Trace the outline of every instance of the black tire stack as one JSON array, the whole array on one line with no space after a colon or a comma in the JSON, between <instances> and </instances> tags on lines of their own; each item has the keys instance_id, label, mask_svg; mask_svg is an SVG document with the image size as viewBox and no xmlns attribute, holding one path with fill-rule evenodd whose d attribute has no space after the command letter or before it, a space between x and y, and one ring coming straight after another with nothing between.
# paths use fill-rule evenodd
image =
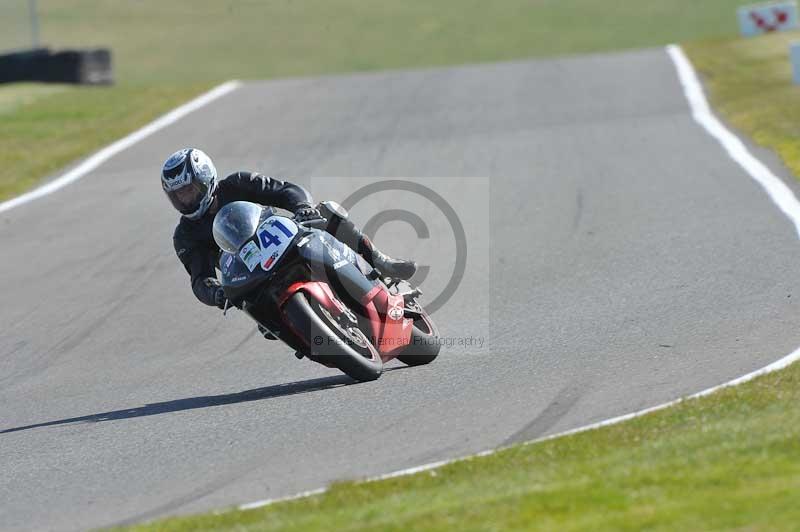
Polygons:
<instances>
[{"instance_id":1,"label":"black tire stack","mask_svg":"<svg viewBox=\"0 0 800 532\"><path fill-rule=\"evenodd\" d=\"M46 48L41 48L0 55L0 82L35 81L58 83L68 83L94 85L107 85L113 83L112 62L111 50L104 49L66 50L54 52Z\"/></svg>"}]
</instances>

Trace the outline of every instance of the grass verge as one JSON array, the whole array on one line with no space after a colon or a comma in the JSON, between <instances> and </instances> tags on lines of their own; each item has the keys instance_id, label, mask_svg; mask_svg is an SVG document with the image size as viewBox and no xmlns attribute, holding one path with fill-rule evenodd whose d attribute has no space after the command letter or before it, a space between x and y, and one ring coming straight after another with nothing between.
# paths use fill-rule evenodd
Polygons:
<instances>
[{"instance_id":1,"label":"grass verge","mask_svg":"<svg viewBox=\"0 0 800 532\"><path fill-rule=\"evenodd\" d=\"M0 89L0 200L16 195L37 184L43 177L51 174L73 161L125 135L205 90L211 85L201 83L183 86L118 87L112 88L83 88L26 84L24 91L15 85ZM156 172L161 161L150 161L151 173Z\"/></svg>"},{"instance_id":2,"label":"grass verge","mask_svg":"<svg viewBox=\"0 0 800 532\"><path fill-rule=\"evenodd\" d=\"M791 68L789 61L789 43L800 38L800 32L789 32L768 35L751 39L716 39L689 43L685 48L693 64L701 75L713 106L725 120L763 146L775 150L796 176L800 176L800 88L792 83Z\"/></svg>"},{"instance_id":3,"label":"grass verge","mask_svg":"<svg viewBox=\"0 0 800 532\"><path fill-rule=\"evenodd\" d=\"M64 46L104 45L113 47L121 80L134 83L150 83L154 81L215 81L232 78L266 78L364 70L427 66L653 46L708 36L736 34L735 9L741 0L672 0L668 2L631 0L504 0L489 2L482 0L375 0L233 1L191 0L116 2L97 0L41 0L43 39Z\"/></svg>"},{"instance_id":4,"label":"grass verge","mask_svg":"<svg viewBox=\"0 0 800 532\"><path fill-rule=\"evenodd\" d=\"M117 2L98 0L39 0L42 40L53 46L109 46L113 49L119 86L108 88L64 88L57 95L29 86L0 86L0 201L17 194L64 165L104 145L219 82L233 78L246 79L466 63L659 45L674 41L735 32L735 7L740 0L673 0L666 2L571 0L507 0L488 2L475 0L397 1L382 0L232 1L193 0ZM17 34L24 23L24 12L10 11L0 20L1 40ZM2 103L9 100L16 102L10 109ZM164 146L166 155L176 146ZM0 40L8 45L21 43Z\"/></svg>"},{"instance_id":5,"label":"grass verge","mask_svg":"<svg viewBox=\"0 0 800 532\"><path fill-rule=\"evenodd\" d=\"M338 483L326 494L252 510L171 519L129 529L138 531L361 530L708 530L713 529L796 530L800 512L797 496L800 491L800 364L702 399L688 400L672 408L621 424L538 444L511 448L492 456L459 462L428 473L371 483Z\"/></svg>"}]
</instances>

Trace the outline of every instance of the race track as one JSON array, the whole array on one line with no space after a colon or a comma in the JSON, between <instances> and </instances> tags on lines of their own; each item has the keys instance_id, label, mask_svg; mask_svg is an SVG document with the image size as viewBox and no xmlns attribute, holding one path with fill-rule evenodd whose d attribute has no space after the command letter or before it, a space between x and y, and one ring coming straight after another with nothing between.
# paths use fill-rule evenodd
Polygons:
<instances>
[{"instance_id":1,"label":"race track","mask_svg":"<svg viewBox=\"0 0 800 532\"><path fill-rule=\"evenodd\" d=\"M416 71L249 83L119 154L76 184L0 215L4 302L0 312L0 529L75 530L211 509L316 488L335 480L373 475L550 434L656 404L718 384L771 362L800 346L795 275L800 253L793 227L752 180L691 117L672 63L663 49L620 54ZM295 178L319 198L343 199L359 186L376 179L412 177L446 197L464 225L468 246L466 274L455 296L434 316L447 338L483 338L483 345L452 345L429 367L404 369L398 362L375 383L357 384L331 370L294 358L288 348L261 339L245 317L196 304L170 240L177 217L159 188L157 173L165 156L182 145L197 145L211 154L222 173L248 168ZM381 208L405 207L430 221L431 238L419 240L407 224L392 221L378 231L377 242L392 253L413 256L432 267L428 282L434 294L453 269L453 236L424 199L402 193L372 196L352 209L360 224ZM756 151L781 176L787 175L768 153Z\"/></svg>"}]
</instances>

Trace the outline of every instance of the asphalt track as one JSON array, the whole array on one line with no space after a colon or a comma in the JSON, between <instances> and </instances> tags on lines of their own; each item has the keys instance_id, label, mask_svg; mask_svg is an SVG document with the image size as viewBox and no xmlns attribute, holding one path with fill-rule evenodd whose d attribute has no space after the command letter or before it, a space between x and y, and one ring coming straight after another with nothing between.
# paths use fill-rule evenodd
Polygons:
<instances>
[{"instance_id":1,"label":"asphalt track","mask_svg":"<svg viewBox=\"0 0 800 532\"><path fill-rule=\"evenodd\" d=\"M221 507L323 486L333 480L369 476L558 432L686 395L762 367L800 346L795 273L800 251L793 228L762 191L691 118L674 69L664 50L430 70L250 83L128 149L71 187L0 215L4 301L0 317L0 529L74 530ZM284 176L357 176L365 178L296 178L320 197L342 198L374 178L427 177L421 181L447 198L464 224L468 247L467 272L457 293L435 316L445 336L482 338L484 345L452 345L431 367L389 370L378 382L354 385L334 371L294 358L286 348L258 338L246 318L197 305L170 244L175 217L158 186L157 171L166 154L186 143L206 148L222 171L253 169ZM411 254L433 267L425 286L434 294L453 269L453 237L446 222L423 199L406 193L384 194L363 201L352 210L360 222L382 209L400 206L419 213L430 226L431 238L419 240L407 224L392 221L377 232L378 243L394 254ZM787 175L768 153L757 152L778 174Z\"/></svg>"}]
</instances>

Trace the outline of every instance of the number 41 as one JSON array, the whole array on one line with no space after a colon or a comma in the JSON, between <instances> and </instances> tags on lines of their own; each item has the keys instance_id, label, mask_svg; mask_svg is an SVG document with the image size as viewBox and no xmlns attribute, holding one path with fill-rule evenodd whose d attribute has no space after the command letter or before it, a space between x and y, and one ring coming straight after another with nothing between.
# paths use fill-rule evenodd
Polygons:
<instances>
[{"instance_id":1,"label":"number 41","mask_svg":"<svg viewBox=\"0 0 800 532\"><path fill-rule=\"evenodd\" d=\"M264 250L273 245L278 246L281 244L281 240L278 235L275 235L266 230L262 230L259 234L259 238ZM294 234L280 222L276 220L270 223L271 226L278 229L287 237L291 238Z\"/></svg>"}]
</instances>

